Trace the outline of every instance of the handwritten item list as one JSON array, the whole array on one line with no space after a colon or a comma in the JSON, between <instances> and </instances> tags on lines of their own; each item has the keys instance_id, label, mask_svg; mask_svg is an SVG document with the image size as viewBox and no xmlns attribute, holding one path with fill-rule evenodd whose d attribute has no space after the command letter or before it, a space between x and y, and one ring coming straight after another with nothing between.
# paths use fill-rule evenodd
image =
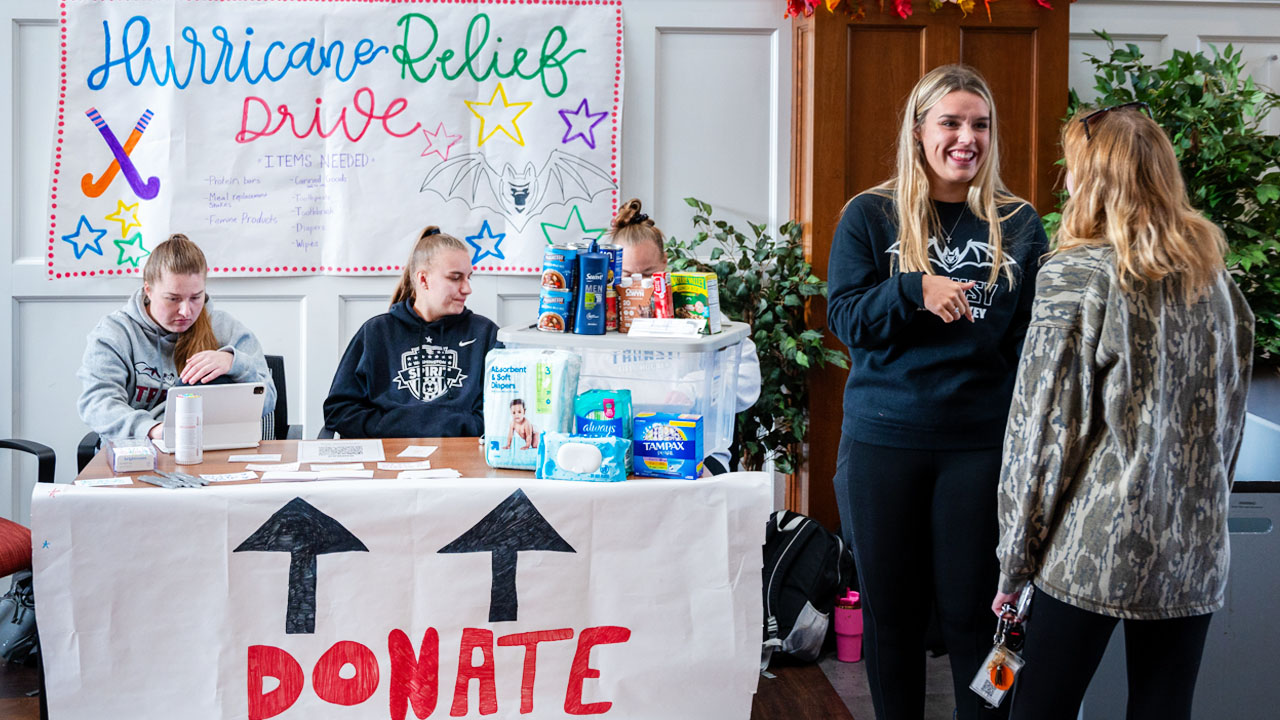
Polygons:
<instances>
[{"instance_id":1,"label":"handwritten item list","mask_svg":"<svg viewBox=\"0 0 1280 720\"><path fill-rule=\"evenodd\" d=\"M139 274L151 250L173 232L185 233L203 247L213 275L396 274L422 226L437 225L466 243L479 273L539 273L545 245L602 236L618 203L623 83L621 0L592 0L458 3L429 0L409 4L347 0L230 3L213 0L66 1L61 21L62 70L49 202L48 275L52 279Z\"/></svg>"}]
</instances>

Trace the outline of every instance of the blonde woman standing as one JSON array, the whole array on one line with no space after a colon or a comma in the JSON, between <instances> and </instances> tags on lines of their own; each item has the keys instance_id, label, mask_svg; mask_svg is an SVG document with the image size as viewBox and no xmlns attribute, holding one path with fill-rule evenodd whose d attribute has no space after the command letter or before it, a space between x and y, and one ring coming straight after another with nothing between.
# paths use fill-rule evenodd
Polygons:
<instances>
[{"instance_id":1,"label":"blonde woman standing","mask_svg":"<svg viewBox=\"0 0 1280 720\"><path fill-rule=\"evenodd\" d=\"M1227 521L1231 483L1242 436L1253 345L1253 314L1223 266L1223 233L1190 206L1172 145L1159 126L1136 103L1078 115L1063 132L1069 193L1054 255L1044 265L1008 423L999 498L1001 580L992 608L995 612L1029 581L1034 587L1023 670L1014 696L1013 718L1073 719L1117 623L1124 622L1129 686L1129 720L1190 718L1194 686L1211 614L1223 606L1229 559Z\"/></svg>"},{"instance_id":2,"label":"blonde woman standing","mask_svg":"<svg viewBox=\"0 0 1280 720\"><path fill-rule=\"evenodd\" d=\"M976 70L950 64L927 73L913 89L903 113L894 178L849 200L839 224L830 254L828 325L849 348L852 363L844 397L843 429L834 483L844 532L854 551L864 605L869 684L878 719L921 718L924 705L924 636L932 608L936 608L950 660L958 718L996 717L967 686L990 647L993 623L986 612L990 583L997 577L995 492L1000 469L1000 450L1021 344L1027 328L1039 259L1047 250L1047 240L1034 208L1007 191L999 177L998 121L990 90Z\"/></svg>"},{"instance_id":3,"label":"blonde woman standing","mask_svg":"<svg viewBox=\"0 0 1280 720\"><path fill-rule=\"evenodd\" d=\"M464 307L471 292L472 256L463 242L431 225L420 233L391 300L389 311L368 320L353 337L340 362L323 408L326 429L350 438L429 437L477 437L483 434L483 383L486 353L497 345L497 325Z\"/></svg>"},{"instance_id":4,"label":"blonde woman standing","mask_svg":"<svg viewBox=\"0 0 1280 720\"><path fill-rule=\"evenodd\" d=\"M228 313L210 309L206 289L207 264L202 250L184 234L175 234L152 250L143 269L143 284L121 308L101 320L89 336L78 378L83 382L78 407L82 421L104 439L162 436L167 393L173 386L206 384L212 382L263 382L266 387L263 415L273 412L276 394L259 341L249 330Z\"/></svg>"}]
</instances>

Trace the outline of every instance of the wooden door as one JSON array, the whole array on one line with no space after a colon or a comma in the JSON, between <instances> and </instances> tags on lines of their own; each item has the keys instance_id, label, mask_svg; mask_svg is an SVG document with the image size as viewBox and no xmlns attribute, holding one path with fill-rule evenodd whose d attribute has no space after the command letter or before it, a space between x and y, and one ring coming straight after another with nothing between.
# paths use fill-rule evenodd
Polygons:
<instances>
[{"instance_id":1,"label":"wooden door","mask_svg":"<svg viewBox=\"0 0 1280 720\"><path fill-rule=\"evenodd\" d=\"M1028 0L1007 0L991 4L992 23L981 5L965 19L953 4L931 13L926 2L915 2L913 16L902 19L867 2L868 17L858 22L823 10L794 22L792 216L803 223L807 253L818 276L826 280L830 244L844 203L853 195L888 178L892 172L896 138L904 102L920 76L936 66L960 61L982 71L992 89L998 112L1003 179L1013 192L1033 202L1042 214L1054 208L1053 192L1058 183L1058 133L1067 105L1069 4L1060 0L1051 11ZM811 373L811 419L807 463L787 486L787 506L815 517L832 530L840 525L831 483L841 429L844 371L830 368ZM810 305L810 327L825 327L826 303L819 301ZM838 339L828 333L829 346L844 349Z\"/></svg>"}]
</instances>

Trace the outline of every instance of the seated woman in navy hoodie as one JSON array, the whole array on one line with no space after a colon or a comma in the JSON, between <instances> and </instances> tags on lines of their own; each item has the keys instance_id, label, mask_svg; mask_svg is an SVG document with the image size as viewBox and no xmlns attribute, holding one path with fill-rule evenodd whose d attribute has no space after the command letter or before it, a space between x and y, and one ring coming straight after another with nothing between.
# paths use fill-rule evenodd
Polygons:
<instances>
[{"instance_id":1,"label":"seated woman in navy hoodie","mask_svg":"<svg viewBox=\"0 0 1280 720\"><path fill-rule=\"evenodd\" d=\"M348 438L427 437L462 437L483 435L482 391L486 353L497 345L497 325L465 308L466 299L471 293L471 254L462 242L431 225L422 231L409 258L388 312L368 320L352 339L340 363L323 409L326 428Z\"/></svg>"}]
</instances>

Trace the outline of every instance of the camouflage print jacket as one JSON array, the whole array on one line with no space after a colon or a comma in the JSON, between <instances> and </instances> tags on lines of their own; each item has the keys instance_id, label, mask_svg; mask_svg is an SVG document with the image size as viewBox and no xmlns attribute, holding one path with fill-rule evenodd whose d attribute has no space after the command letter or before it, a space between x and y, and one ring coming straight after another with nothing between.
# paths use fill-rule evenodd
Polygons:
<instances>
[{"instance_id":1,"label":"camouflage print jacket","mask_svg":"<svg viewBox=\"0 0 1280 720\"><path fill-rule=\"evenodd\" d=\"M1025 340L1005 437L999 496L1001 592L1012 592L1030 580L1049 595L1087 611L1120 618L1161 619L1210 613L1223 606L1229 555L1226 523L1229 493L1243 427L1253 344L1253 313L1225 271L1200 301L1189 306L1180 301L1174 279L1155 284L1140 292L1125 292L1118 286L1110 247L1076 248L1050 258L1041 269L1030 328Z\"/></svg>"}]
</instances>

